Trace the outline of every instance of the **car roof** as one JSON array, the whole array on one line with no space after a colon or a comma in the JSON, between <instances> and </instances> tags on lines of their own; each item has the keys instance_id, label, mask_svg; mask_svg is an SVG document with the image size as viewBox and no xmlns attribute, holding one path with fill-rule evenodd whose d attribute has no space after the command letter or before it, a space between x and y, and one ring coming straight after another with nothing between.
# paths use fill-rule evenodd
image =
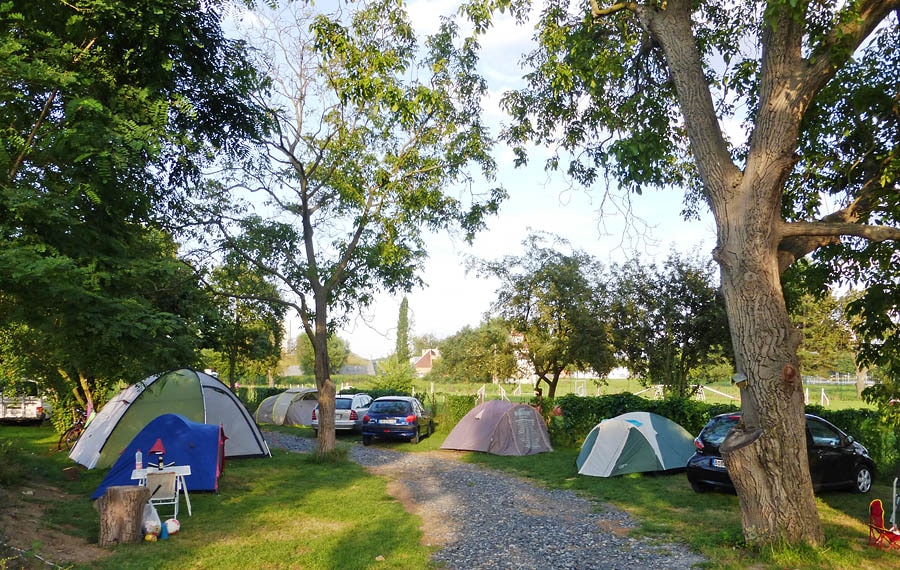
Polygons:
<instances>
[{"instance_id":1,"label":"car roof","mask_svg":"<svg viewBox=\"0 0 900 570\"><path fill-rule=\"evenodd\" d=\"M417 400L417 398L408 396L382 396L374 400L376 401L381 401L400 400L410 402Z\"/></svg>"},{"instance_id":2,"label":"car roof","mask_svg":"<svg viewBox=\"0 0 900 570\"><path fill-rule=\"evenodd\" d=\"M717 419L725 417L741 417L741 411L735 411L733 412L727 412L719 414L710 419ZM823 421L827 421L825 419L810 413L805 413L805 418L812 418Z\"/></svg>"}]
</instances>

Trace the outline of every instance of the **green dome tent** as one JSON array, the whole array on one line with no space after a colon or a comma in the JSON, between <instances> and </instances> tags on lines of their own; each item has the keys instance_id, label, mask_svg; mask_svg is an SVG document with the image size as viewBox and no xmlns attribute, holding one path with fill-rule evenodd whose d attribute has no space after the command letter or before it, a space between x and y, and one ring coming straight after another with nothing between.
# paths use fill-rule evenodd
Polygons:
<instances>
[{"instance_id":1,"label":"green dome tent","mask_svg":"<svg viewBox=\"0 0 900 570\"><path fill-rule=\"evenodd\" d=\"M661 471L684 469L694 451L693 436L677 423L658 415L646 412L631 412L606 420L595 426L587 436L576 461L579 474L602 477L609 477L628 473Z\"/></svg>"},{"instance_id":2,"label":"green dome tent","mask_svg":"<svg viewBox=\"0 0 900 570\"><path fill-rule=\"evenodd\" d=\"M110 400L91 420L69 454L70 459L88 468L112 466L134 437L151 421L161 415L169 413L178 414L193 422L222 426L225 434L225 458L271 456L268 446L252 417L243 404L226 385L213 376L190 369L179 369L150 377L123 390Z\"/></svg>"}]
</instances>

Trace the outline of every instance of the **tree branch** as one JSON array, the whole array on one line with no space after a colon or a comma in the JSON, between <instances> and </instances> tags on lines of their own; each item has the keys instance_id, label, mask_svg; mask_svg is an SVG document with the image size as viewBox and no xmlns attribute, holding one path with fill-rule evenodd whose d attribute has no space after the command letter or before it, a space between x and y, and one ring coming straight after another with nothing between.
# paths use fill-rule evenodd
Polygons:
<instances>
[{"instance_id":1,"label":"tree branch","mask_svg":"<svg viewBox=\"0 0 900 570\"><path fill-rule=\"evenodd\" d=\"M862 224L857 222L862 213L870 211L872 204L871 192L862 192L853 203L814 222L782 222L777 230L782 237L778 250L779 269L782 272L798 259L824 246L839 243L840 236L853 236L877 242L892 240L900 240L900 228L890 226Z\"/></svg>"},{"instance_id":2,"label":"tree branch","mask_svg":"<svg viewBox=\"0 0 900 570\"><path fill-rule=\"evenodd\" d=\"M836 222L819 221L815 222L785 222L781 224L779 229L782 236L787 237L801 236L816 237L827 237L854 236L877 242L889 240L900 240L900 228L890 226L862 224L850 222Z\"/></svg>"},{"instance_id":3,"label":"tree branch","mask_svg":"<svg viewBox=\"0 0 900 570\"><path fill-rule=\"evenodd\" d=\"M741 177L741 172L734 164L718 120L708 81L704 74L702 59L692 28L690 0L670 0L662 11L646 6L636 6L636 13L662 47L676 91L682 115L689 119L685 121L692 152L709 196L710 207L715 211L719 208L712 197L716 195L723 197L736 187Z\"/></svg>"},{"instance_id":4,"label":"tree branch","mask_svg":"<svg viewBox=\"0 0 900 570\"><path fill-rule=\"evenodd\" d=\"M596 0L591 0L591 13L593 18L599 18L605 16L624 10L628 10L634 12L637 10L638 4L634 2L620 2L606 8L600 8Z\"/></svg>"},{"instance_id":5,"label":"tree branch","mask_svg":"<svg viewBox=\"0 0 900 570\"><path fill-rule=\"evenodd\" d=\"M849 8L838 14L838 22L812 51L806 62L807 66L803 83L807 89L808 94L814 94L831 79L838 68L851 58L861 44L892 10L900 9L900 0L863 0L858 5L850 4L855 13L852 18L841 18Z\"/></svg>"}]
</instances>

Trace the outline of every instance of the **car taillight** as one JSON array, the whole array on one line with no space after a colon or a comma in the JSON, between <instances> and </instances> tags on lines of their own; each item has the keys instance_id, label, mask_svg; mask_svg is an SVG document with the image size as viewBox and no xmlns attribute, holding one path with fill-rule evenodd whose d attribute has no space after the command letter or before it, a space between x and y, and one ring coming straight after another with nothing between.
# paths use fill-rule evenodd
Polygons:
<instances>
[{"instance_id":1,"label":"car taillight","mask_svg":"<svg viewBox=\"0 0 900 570\"><path fill-rule=\"evenodd\" d=\"M406 418L406 419L407 424L413 424L415 423L417 418L416 415L408 415Z\"/></svg>"},{"instance_id":2,"label":"car taillight","mask_svg":"<svg viewBox=\"0 0 900 570\"><path fill-rule=\"evenodd\" d=\"M316 410L314 409L312 412L312 420L316 420L317 418Z\"/></svg>"},{"instance_id":3,"label":"car taillight","mask_svg":"<svg viewBox=\"0 0 900 570\"><path fill-rule=\"evenodd\" d=\"M356 411L355 410L351 410L350 415L350 420L356 421L357 419L358 421L358 415Z\"/></svg>"},{"instance_id":4,"label":"car taillight","mask_svg":"<svg viewBox=\"0 0 900 570\"><path fill-rule=\"evenodd\" d=\"M698 437L694 439L694 443L695 447L699 450L703 450L705 446L699 437Z\"/></svg>"},{"instance_id":5,"label":"car taillight","mask_svg":"<svg viewBox=\"0 0 900 570\"><path fill-rule=\"evenodd\" d=\"M364 424L365 423L368 423L370 420L370 416L367 414L366 414L363 419Z\"/></svg>"}]
</instances>

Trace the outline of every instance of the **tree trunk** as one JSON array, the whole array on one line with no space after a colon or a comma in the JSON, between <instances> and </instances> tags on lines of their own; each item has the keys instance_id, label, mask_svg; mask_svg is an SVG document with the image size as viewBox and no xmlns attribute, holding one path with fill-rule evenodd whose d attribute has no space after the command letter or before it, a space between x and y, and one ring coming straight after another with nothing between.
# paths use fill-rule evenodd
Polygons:
<instances>
[{"instance_id":1,"label":"tree trunk","mask_svg":"<svg viewBox=\"0 0 900 570\"><path fill-rule=\"evenodd\" d=\"M335 448L335 430L334 426L335 406L335 386L330 376L329 369L330 365L327 347L327 307L322 303L317 302L315 338L311 339L314 349L315 361L314 365L315 375L318 392L318 407L317 416L318 420L317 453L319 456L332 453Z\"/></svg>"},{"instance_id":2,"label":"tree trunk","mask_svg":"<svg viewBox=\"0 0 900 570\"><path fill-rule=\"evenodd\" d=\"M100 523L99 546L103 547L121 544L140 542L143 538L142 527L143 510L150 497L150 490L143 486L112 486L107 489L105 494L97 500L97 507L100 512Z\"/></svg>"},{"instance_id":3,"label":"tree trunk","mask_svg":"<svg viewBox=\"0 0 900 570\"><path fill-rule=\"evenodd\" d=\"M868 378L867 373L868 369L864 367L858 367L856 371L856 383L855 381L857 397L862 397L862 391L865 389Z\"/></svg>"},{"instance_id":4,"label":"tree trunk","mask_svg":"<svg viewBox=\"0 0 900 570\"><path fill-rule=\"evenodd\" d=\"M800 335L791 324L785 306L777 260L778 236L773 218L778 216L778 206L766 206L759 196L763 189L741 188L743 200L731 200L725 215L717 215L719 242L715 255L720 266L722 286L728 313L738 372L747 378L741 389L742 421L726 438L721 449L740 501L744 534L748 544L801 543L820 546L825 540L819 519L808 466L803 394L797 355ZM746 174L744 181L755 178Z\"/></svg>"}]
</instances>

